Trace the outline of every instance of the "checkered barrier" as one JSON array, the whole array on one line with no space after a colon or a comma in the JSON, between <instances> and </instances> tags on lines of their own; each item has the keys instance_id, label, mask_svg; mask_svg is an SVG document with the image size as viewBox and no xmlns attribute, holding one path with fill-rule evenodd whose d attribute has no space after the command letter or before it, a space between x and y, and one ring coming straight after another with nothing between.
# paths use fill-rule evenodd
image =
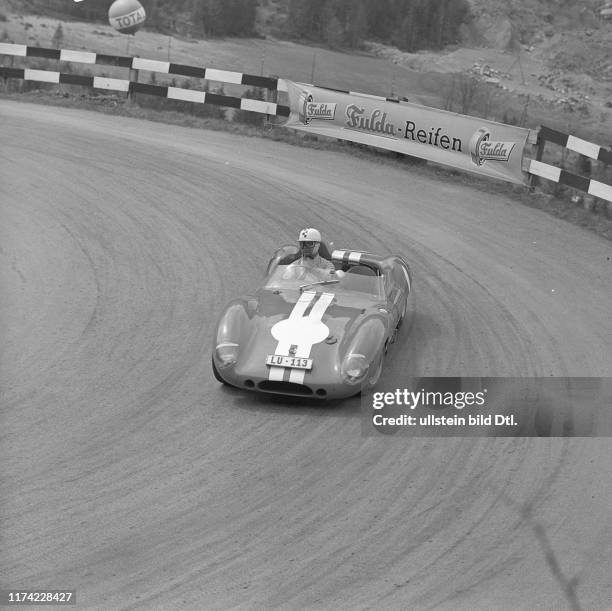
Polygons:
<instances>
[{"instance_id":1,"label":"checkered barrier","mask_svg":"<svg viewBox=\"0 0 612 611\"><path fill-rule=\"evenodd\" d=\"M289 108L275 103L260 100L223 95L190 89L141 83L127 80L103 77L78 75L53 71L0 67L0 77L50 83L87 86L96 89L100 89L131 93L140 93L164 97L169 99L222 106L275 116L289 116Z\"/></svg>"},{"instance_id":2,"label":"checkered barrier","mask_svg":"<svg viewBox=\"0 0 612 611\"><path fill-rule=\"evenodd\" d=\"M565 134L556 130L543 126L539 130L539 138L544 141L555 143L568 149L593 159L599 161L612 165L612 149L603 147L578 138L574 136Z\"/></svg>"},{"instance_id":3,"label":"checkered barrier","mask_svg":"<svg viewBox=\"0 0 612 611\"><path fill-rule=\"evenodd\" d=\"M612 165L612 150L601 146L547 127L541 126L538 135L538 149L536 158L528 161L527 170L531 175L536 176L574 188L596 197L612 202L612 186L590 178L571 173L561 168L541 162L545 142L551 142L577 153L608 165Z\"/></svg>"},{"instance_id":4,"label":"checkered barrier","mask_svg":"<svg viewBox=\"0 0 612 611\"><path fill-rule=\"evenodd\" d=\"M141 83L124 79L79 75L54 71L0 66L0 77L50 83L60 83L130 93L142 93L177 100L222 106L275 116L289 116L289 108L273 102L223 95L190 89L168 86ZM52 49L5 43L0 43L0 55L7 55L15 57L32 57L77 63L107 65L131 69L184 76L231 84L263 88L273 91L286 91L286 87L281 79L228 71L125 56L117 56L81 51Z\"/></svg>"}]
</instances>

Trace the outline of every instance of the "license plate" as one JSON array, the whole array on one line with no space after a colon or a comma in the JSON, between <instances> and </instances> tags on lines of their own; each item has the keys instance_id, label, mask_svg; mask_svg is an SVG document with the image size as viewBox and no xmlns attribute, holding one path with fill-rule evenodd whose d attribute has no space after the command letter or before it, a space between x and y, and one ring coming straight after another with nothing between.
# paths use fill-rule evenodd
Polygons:
<instances>
[{"instance_id":1,"label":"license plate","mask_svg":"<svg viewBox=\"0 0 612 611\"><path fill-rule=\"evenodd\" d=\"M266 359L266 364L272 366L277 366L308 370L312 369L312 359L299 357L279 355L268 355Z\"/></svg>"}]
</instances>

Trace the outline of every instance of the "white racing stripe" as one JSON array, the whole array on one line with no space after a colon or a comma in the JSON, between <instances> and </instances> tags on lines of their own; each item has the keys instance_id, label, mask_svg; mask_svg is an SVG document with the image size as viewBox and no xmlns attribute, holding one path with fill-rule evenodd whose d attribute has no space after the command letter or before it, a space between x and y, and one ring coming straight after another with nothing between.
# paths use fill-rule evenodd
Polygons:
<instances>
[{"instance_id":1,"label":"white racing stripe","mask_svg":"<svg viewBox=\"0 0 612 611\"><path fill-rule=\"evenodd\" d=\"M310 291L302 293L302 294L296 303L289 317L290 320L301 318L303 317L305 311L313 299L316 295L316 292ZM275 353L279 355L288 356L292 344L290 338L279 340ZM285 369L284 367L272 366L269 372L269 380L274 381L282 381Z\"/></svg>"},{"instance_id":2,"label":"white racing stripe","mask_svg":"<svg viewBox=\"0 0 612 611\"><path fill-rule=\"evenodd\" d=\"M288 318L278 322L272 329L272 335L279 340L274 354L288 356L292 345L297 346L295 356L308 359L313 345L322 341L326 338L330 330L322 322L322 317L334 298L334 293L323 293L313 306L308 316L303 316L306 310L316 296L315 292L308 291L302 294ZM289 369L289 382L302 384L306 373L304 369ZM282 381L285 373L285 367L272 366L270 370L268 380Z\"/></svg>"},{"instance_id":3,"label":"white racing stripe","mask_svg":"<svg viewBox=\"0 0 612 611\"><path fill-rule=\"evenodd\" d=\"M362 257L364 253L358 251L334 250L331 256L332 260L342 262L344 262L344 258L348 255L348 263L356 264L360 263Z\"/></svg>"},{"instance_id":4,"label":"white racing stripe","mask_svg":"<svg viewBox=\"0 0 612 611\"><path fill-rule=\"evenodd\" d=\"M334 298L334 294L330 293L324 293L314 305L308 317L311 323L321 323L322 317ZM316 341L314 337L312 341L306 341L299 344L296 351L296 357L309 358L312 347ZM302 384L305 376L306 370L302 369L290 369L289 381L298 384Z\"/></svg>"}]
</instances>

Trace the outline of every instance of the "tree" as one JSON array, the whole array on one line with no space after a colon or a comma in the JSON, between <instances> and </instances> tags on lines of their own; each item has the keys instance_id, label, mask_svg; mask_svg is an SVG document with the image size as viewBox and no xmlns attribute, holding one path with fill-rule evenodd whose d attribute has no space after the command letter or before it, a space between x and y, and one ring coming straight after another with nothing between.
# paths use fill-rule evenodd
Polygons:
<instances>
[{"instance_id":1,"label":"tree","mask_svg":"<svg viewBox=\"0 0 612 611\"><path fill-rule=\"evenodd\" d=\"M236 36L252 34L256 18L257 0L226 0L223 5L222 17L225 33Z\"/></svg>"},{"instance_id":2,"label":"tree","mask_svg":"<svg viewBox=\"0 0 612 611\"><path fill-rule=\"evenodd\" d=\"M339 20L336 16L332 16L326 24L325 29L325 42L332 48L338 48L342 46L344 42L344 30Z\"/></svg>"},{"instance_id":3,"label":"tree","mask_svg":"<svg viewBox=\"0 0 612 611\"><path fill-rule=\"evenodd\" d=\"M159 0L150 0L149 5L147 12L147 19L148 25L156 29L160 28L159 15Z\"/></svg>"},{"instance_id":4,"label":"tree","mask_svg":"<svg viewBox=\"0 0 612 611\"><path fill-rule=\"evenodd\" d=\"M234 112L233 121L256 126L262 126L264 122L266 115L256 112L239 109ZM260 87L246 90L243 97L248 99L261 100L265 100L265 96L263 91Z\"/></svg>"},{"instance_id":5,"label":"tree","mask_svg":"<svg viewBox=\"0 0 612 611\"><path fill-rule=\"evenodd\" d=\"M58 49L61 49L64 39L64 35L62 26L59 22L55 31L52 40L52 46Z\"/></svg>"},{"instance_id":6,"label":"tree","mask_svg":"<svg viewBox=\"0 0 612 611\"><path fill-rule=\"evenodd\" d=\"M214 36L219 36L224 34L223 14L223 0L200 0L204 30L207 35Z\"/></svg>"},{"instance_id":7,"label":"tree","mask_svg":"<svg viewBox=\"0 0 612 611\"><path fill-rule=\"evenodd\" d=\"M399 28L394 31L393 38L393 42L401 49L409 51L413 51L422 48L424 39L428 36L425 30L427 22L428 0L407 0L403 7L403 18L400 22Z\"/></svg>"},{"instance_id":8,"label":"tree","mask_svg":"<svg viewBox=\"0 0 612 611\"><path fill-rule=\"evenodd\" d=\"M456 4L465 6L466 0L287 0L288 14L286 30L289 35L316 41L324 41L332 46L347 45L352 48L359 47L365 39L369 36L387 43L392 42L404 49L414 50L426 46L441 46L450 18L450 6Z\"/></svg>"},{"instance_id":9,"label":"tree","mask_svg":"<svg viewBox=\"0 0 612 611\"><path fill-rule=\"evenodd\" d=\"M305 35L307 29L309 8L307 3L302 0L289 0L288 9L287 24L288 34L296 36Z\"/></svg>"},{"instance_id":10,"label":"tree","mask_svg":"<svg viewBox=\"0 0 612 611\"><path fill-rule=\"evenodd\" d=\"M326 3L326 0L289 0L287 24L289 32L293 36L315 40L322 40L324 33L324 25L323 14Z\"/></svg>"},{"instance_id":11,"label":"tree","mask_svg":"<svg viewBox=\"0 0 612 611\"><path fill-rule=\"evenodd\" d=\"M448 0L446 5L447 13L447 17L444 24L442 45L445 45L457 42L461 25L469 22L471 18L470 6L466 0Z\"/></svg>"},{"instance_id":12,"label":"tree","mask_svg":"<svg viewBox=\"0 0 612 611\"><path fill-rule=\"evenodd\" d=\"M348 45L352 48L356 48L361 46L367 34L368 28L368 23L366 9L363 2L358 2L351 4L351 9L349 13L347 28L347 34L346 38Z\"/></svg>"},{"instance_id":13,"label":"tree","mask_svg":"<svg viewBox=\"0 0 612 611\"><path fill-rule=\"evenodd\" d=\"M367 19L369 26L369 33L374 37L387 42L391 40L394 31L401 20L403 15L401 12L403 9L402 5L410 0L399 1L399 6L392 0L363 0L366 11Z\"/></svg>"},{"instance_id":14,"label":"tree","mask_svg":"<svg viewBox=\"0 0 612 611\"><path fill-rule=\"evenodd\" d=\"M200 104L196 103L195 106L197 116L223 120L226 119L226 109L222 106L211 104ZM224 89L222 85L219 87L211 91L210 86L207 80L202 90L206 93L211 93L222 96L225 95Z\"/></svg>"},{"instance_id":15,"label":"tree","mask_svg":"<svg viewBox=\"0 0 612 611\"><path fill-rule=\"evenodd\" d=\"M209 36L238 36L249 35L253 33L256 17L257 0L191 0L189 11L191 18L196 30L202 31Z\"/></svg>"},{"instance_id":16,"label":"tree","mask_svg":"<svg viewBox=\"0 0 612 611\"><path fill-rule=\"evenodd\" d=\"M461 114L468 115L471 108L474 98L479 88L479 82L476 78L464 73L460 73L458 84L461 108L460 110Z\"/></svg>"}]
</instances>

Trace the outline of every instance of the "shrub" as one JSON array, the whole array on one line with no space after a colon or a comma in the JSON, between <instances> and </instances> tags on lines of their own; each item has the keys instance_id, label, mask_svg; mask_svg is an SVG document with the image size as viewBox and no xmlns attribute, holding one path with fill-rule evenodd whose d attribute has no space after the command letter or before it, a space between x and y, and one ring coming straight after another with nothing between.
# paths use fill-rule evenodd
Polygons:
<instances>
[{"instance_id":1,"label":"shrub","mask_svg":"<svg viewBox=\"0 0 612 611\"><path fill-rule=\"evenodd\" d=\"M61 23L58 23L57 27L52 38L52 45L56 48L61 49L64 39L64 35L62 25Z\"/></svg>"},{"instance_id":2,"label":"shrub","mask_svg":"<svg viewBox=\"0 0 612 611\"><path fill-rule=\"evenodd\" d=\"M265 119L265 115L260 113L242 110L237 110L234 114L233 121L245 124L259 126L263 125ZM243 97L248 99L261 100L261 101L265 100L264 91L260 88L254 88L252 89L248 89Z\"/></svg>"}]
</instances>

